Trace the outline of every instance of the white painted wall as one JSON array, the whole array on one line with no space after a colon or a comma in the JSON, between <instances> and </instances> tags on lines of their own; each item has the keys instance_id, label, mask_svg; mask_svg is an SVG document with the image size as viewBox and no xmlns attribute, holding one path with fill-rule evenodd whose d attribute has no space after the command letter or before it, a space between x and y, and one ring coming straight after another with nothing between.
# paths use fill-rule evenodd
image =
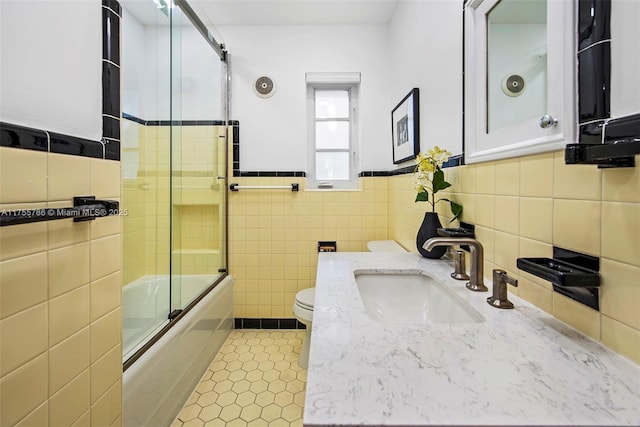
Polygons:
<instances>
[{"instance_id":1,"label":"white painted wall","mask_svg":"<svg viewBox=\"0 0 640 427\"><path fill-rule=\"evenodd\" d=\"M421 152L435 145L451 150L454 155L462 153L462 2L449 0L412 1L401 0L397 5L395 13L389 26L390 50L384 56L391 65L390 94L389 111L414 87L420 88L420 106ZM402 167L413 164L408 162L397 166Z\"/></svg>"},{"instance_id":2,"label":"white painted wall","mask_svg":"<svg viewBox=\"0 0 640 427\"><path fill-rule=\"evenodd\" d=\"M0 120L96 140L102 137L102 68L101 64L102 46L101 2L97 0L73 1L29 1L1 0L0 8Z\"/></svg>"},{"instance_id":3,"label":"white painted wall","mask_svg":"<svg viewBox=\"0 0 640 427\"><path fill-rule=\"evenodd\" d=\"M384 25L319 26L231 26L218 28L231 54L232 89L231 94L232 101L230 119L240 120L240 158L242 170L303 171L307 169L306 95L305 72L361 72L360 101L360 170L388 170L392 168L389 90L391 83L388 27ZM253 91L254 78L266 74L276 81L277 91L273 97L266 99L258 98Z\"/></svg>"},{"instance_id":4,"label":"white painted wall","mask_svg":"<svg viewBox=\"0 0 640 427\"><path fill-rule=\"evenodd\" d=\"M150 54L151 49L146 49L145 42L145 26L133 15L127 10L125 5L122 10L121 31L122 50L121 55L121 103L122 111L126 113L141 118L145 118L144 110L145 106L143 90L145 82L148 78L147 73L147 65L149 62L146 56Z\"/></svg>"},{"instance_id":5,"label":"white painted wall","mask_svg":"<svg viewBox=\"0 0 640 427\"><path fill-rule=\"evenodd\" d=\"M612 39L611 54L611 67L612 71L611 80L611 117L619 117L640 112L640 64L640 25L640 1L626 0L612 0L611 35Z\"/></svg>"}]
</instances>

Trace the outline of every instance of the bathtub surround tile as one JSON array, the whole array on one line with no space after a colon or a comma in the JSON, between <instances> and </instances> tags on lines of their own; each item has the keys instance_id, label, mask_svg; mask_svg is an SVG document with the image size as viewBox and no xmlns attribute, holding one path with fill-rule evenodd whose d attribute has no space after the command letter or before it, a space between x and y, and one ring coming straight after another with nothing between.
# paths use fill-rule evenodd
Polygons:
<instances>
[{"instance_id":1,"label":"bathtub surround tile","mask_svg":"<svg viewBox=\"0 0 640 427\"><path fill-rule=\"evenodd\" d=\"M255 330L233 330L229 337L174 421L171 426L212 425L264 425L301 426L305 395L306 371L298 366L297 360L304 332L296 331Z\"/></svg>"},{"instance_id":2,"label":"bathtub surround tile","mask_svg":"<svg viewBox=\"0 0 640 427\"><path fill-rule=\"evenodd\" d=\"M7 204L40 202L47 199L47 157L46 153L38 151L0 147L0 182L5 183L11 183L11 185L4 185L0 194L0 204Z\"/></svg>"},{"instance_id":3,"label":"bathtub surround tile","mask_svg":"<svg viewBox=\"0 0 640 427\"><path fill-rule=\"evenodd\" d=\"M49 396L54 394L73 379L78 376L89 367L90 362L89 353L90 346L89 333L89 328L85 328L55 346L51 347L49 351Z\"/></svg>"},{"instance_id":4,"label":"bathtub surround tile","mask_svg":"<svg viewBox=\"0 0 640 427\"><path fill-rule=\"evenodd\" d=\"M0 262L0 296L0 320L43 302L47 300L47 252L42 252L29 256L21 257L6 261Z\"/></svg>"},{"instance_id":5,"label":"bathtub surround tile","mask_svg":"<svg viewBox=\"0 0 640 427\"><path fill-rule=\"evenodd\" d=\"M4 376L13 370L21 366L46 351L48 346L47 327L47 303L42 303L0 321L0 376Z\"/></svg>"},{"instance_id":6,"label":"bathtub surround tile","mask_svg":"<svg viewBox=\"0 0 640 427\"><path fill-rule=\"evenodd\" d=\"M24 417L29 414L47 400L48 395L47 374L47 361L48 357L47 352L30 361L14 371L0 379L0 424L4 426L13 425Z\"/></svg>"}]
</instances>

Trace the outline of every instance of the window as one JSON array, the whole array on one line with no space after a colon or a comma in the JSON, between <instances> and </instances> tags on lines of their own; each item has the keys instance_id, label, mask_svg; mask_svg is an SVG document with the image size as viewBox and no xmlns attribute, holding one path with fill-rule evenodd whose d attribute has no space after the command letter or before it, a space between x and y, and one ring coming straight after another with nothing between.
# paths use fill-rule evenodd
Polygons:
<instances>
[{"instance_id":1,"label":"window","mask_svg":"<svg viewBox=\"0 0 640 427\"><path fill-rule=\"evenodd\" d=\"M359 73L307 73L308 130L309 148L307 179L308 188L355 188L357 184L357 166L356 162L357 132L357 109Z\"/></svg>"}]
</instances>

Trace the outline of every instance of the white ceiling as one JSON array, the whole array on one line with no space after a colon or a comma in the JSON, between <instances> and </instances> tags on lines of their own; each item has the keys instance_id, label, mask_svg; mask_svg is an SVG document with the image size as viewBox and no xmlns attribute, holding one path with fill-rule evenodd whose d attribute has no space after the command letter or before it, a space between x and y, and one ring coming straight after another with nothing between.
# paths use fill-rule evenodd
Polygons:
<instances>
[{"instance_id":1,"label":"white ceiling","mask_svg":"<svg viewBox=\"0 0 640 427\"><path fill-rule=\"evenodd\" d=\"M389 23L393 15L398 0L188 0L188 2L205 24L217 26L238 25L284 25L385 24ZM145 25L153 25L164 24L164 20L155 10L155 6L152 0L123 0L122 5Z\"/></svg>"}]
</instances>

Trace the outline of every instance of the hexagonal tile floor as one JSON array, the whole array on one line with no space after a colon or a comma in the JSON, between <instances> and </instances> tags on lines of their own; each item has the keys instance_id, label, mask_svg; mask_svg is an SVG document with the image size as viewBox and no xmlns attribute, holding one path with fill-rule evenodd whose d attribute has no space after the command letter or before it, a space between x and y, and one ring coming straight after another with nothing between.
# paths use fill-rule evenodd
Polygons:
<instances>
[{"instance_id":1,"label":"hexagonal tile floor","mask_svg":"<svg viewBox=\"0 0 640 427\"><path fill-rule=\"evenodd\" d=\"M244 330L233 330L207 371L172 425L172 427L211 426L301 426L304 402L307 371L299 367L297 362L304 331L290 330Z\"/></svg>"}]
</instances>

